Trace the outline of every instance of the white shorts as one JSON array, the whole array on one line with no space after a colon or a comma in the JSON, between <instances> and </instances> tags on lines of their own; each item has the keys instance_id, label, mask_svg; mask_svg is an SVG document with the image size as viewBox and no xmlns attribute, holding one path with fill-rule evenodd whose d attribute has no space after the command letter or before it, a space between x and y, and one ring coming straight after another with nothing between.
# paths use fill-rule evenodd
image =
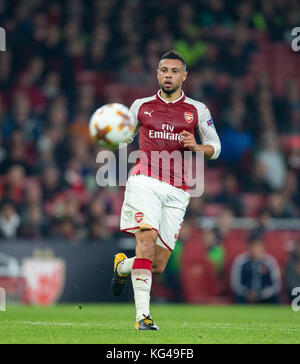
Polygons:
<instances>
[{"instance_id":1,"label":"white shorts","mask_svg":"<svg viewBox=\"0 0 300 364\"><path fill-rule=\"evenodd\" d=\"M126 186L125 196L122 208L121 215L120 230L129 234L134 235L141 223L145 223L151 225L153 229L158 232L157 244L170 250L173 251L175 246L188 204L190 200L190 194L183 190L154 178L143 175L135 175L129 177Z\"/></svg>"}]
</instances>

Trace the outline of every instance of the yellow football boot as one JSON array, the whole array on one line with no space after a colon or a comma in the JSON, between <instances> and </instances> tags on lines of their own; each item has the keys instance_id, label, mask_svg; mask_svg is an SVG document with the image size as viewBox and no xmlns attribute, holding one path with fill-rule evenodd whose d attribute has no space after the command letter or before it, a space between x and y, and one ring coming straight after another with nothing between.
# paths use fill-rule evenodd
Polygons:
<instances>
[{"instance_id":1,"label":"yellow football boot","mask_svg":"<svg viewBox=\"0 0 300 364\"><path fill-rule=\"evenodd\" d=\"M129 274L124 275L120 275L117 270L118 265L124 261L127 257L124 253L119 253L115 255L114 260L114 270L113 277L111 282L111 286L112 292L115 296L119 296L124 290L126 285L126 281L129 275Z\"/></svg>"}]
</instances>

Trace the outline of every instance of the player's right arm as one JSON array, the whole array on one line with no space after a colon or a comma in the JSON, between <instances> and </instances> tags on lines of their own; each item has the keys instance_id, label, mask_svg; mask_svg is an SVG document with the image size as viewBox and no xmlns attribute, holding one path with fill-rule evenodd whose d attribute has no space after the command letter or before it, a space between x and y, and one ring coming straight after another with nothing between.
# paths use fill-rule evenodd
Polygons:
<instances>
[{"instance_id":1,"label":"player's right arm","mask_svg":"<svg viewBox=\"0 0 300 364\"><path fill-rule=\"evenodd\" d=\"M126 141L127 144L130 144L134 139L138 133L141 125L139 121L138 120L138 112L140 107L140 103L139 100L135 100L132 105L131 104L130 110L132 113L134 117L135 123L135 128L131 138Z\"/></svg>"}]
</instances>

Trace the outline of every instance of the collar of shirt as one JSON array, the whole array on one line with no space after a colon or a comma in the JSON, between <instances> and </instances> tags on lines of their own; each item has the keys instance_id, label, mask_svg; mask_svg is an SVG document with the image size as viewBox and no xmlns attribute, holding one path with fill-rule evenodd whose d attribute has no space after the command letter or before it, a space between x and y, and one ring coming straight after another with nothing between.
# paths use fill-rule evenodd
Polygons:
<instances>
[{"instance_id":1,"label":"collar of shirt","mask_svg":"<svg viewBox=\"0 0 300 364\"><path fill-rule=\"evenodd\" d=\"M158 99L162 101L167 104L171 104L170 103L174 104L184 100L185 96L184 92L182 90L181 92L181 96L177 99L173 101L171 101L169 102L162 98L160 94L161 94L161 90L159 90L156 95Z\"/></svg>"}]
</instances>

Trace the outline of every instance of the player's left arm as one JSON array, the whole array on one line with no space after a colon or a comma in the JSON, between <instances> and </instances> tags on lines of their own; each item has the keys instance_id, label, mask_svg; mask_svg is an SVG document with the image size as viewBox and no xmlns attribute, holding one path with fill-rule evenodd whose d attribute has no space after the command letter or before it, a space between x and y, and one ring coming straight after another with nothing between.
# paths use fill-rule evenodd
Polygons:
<instances>
[{"instance_id":1,"label":"player's left arm","mask_svg":"<svg viewBox=\"0 0 300 364\"><path fill-rule=\"evenodd\" d=\"M198 121L197 130L199 134L202 144L197 144L194 135L184 130L180 135L182 136L181 142L185 145L183 146L195 152L199 151L204 152L205 158L215 160L213 159L217 159L220 154L221 150L221 145L219 137L217 133L210 113L206 106L202 105L204 106L198 109Z\"/></svg>"}]
</instances>

